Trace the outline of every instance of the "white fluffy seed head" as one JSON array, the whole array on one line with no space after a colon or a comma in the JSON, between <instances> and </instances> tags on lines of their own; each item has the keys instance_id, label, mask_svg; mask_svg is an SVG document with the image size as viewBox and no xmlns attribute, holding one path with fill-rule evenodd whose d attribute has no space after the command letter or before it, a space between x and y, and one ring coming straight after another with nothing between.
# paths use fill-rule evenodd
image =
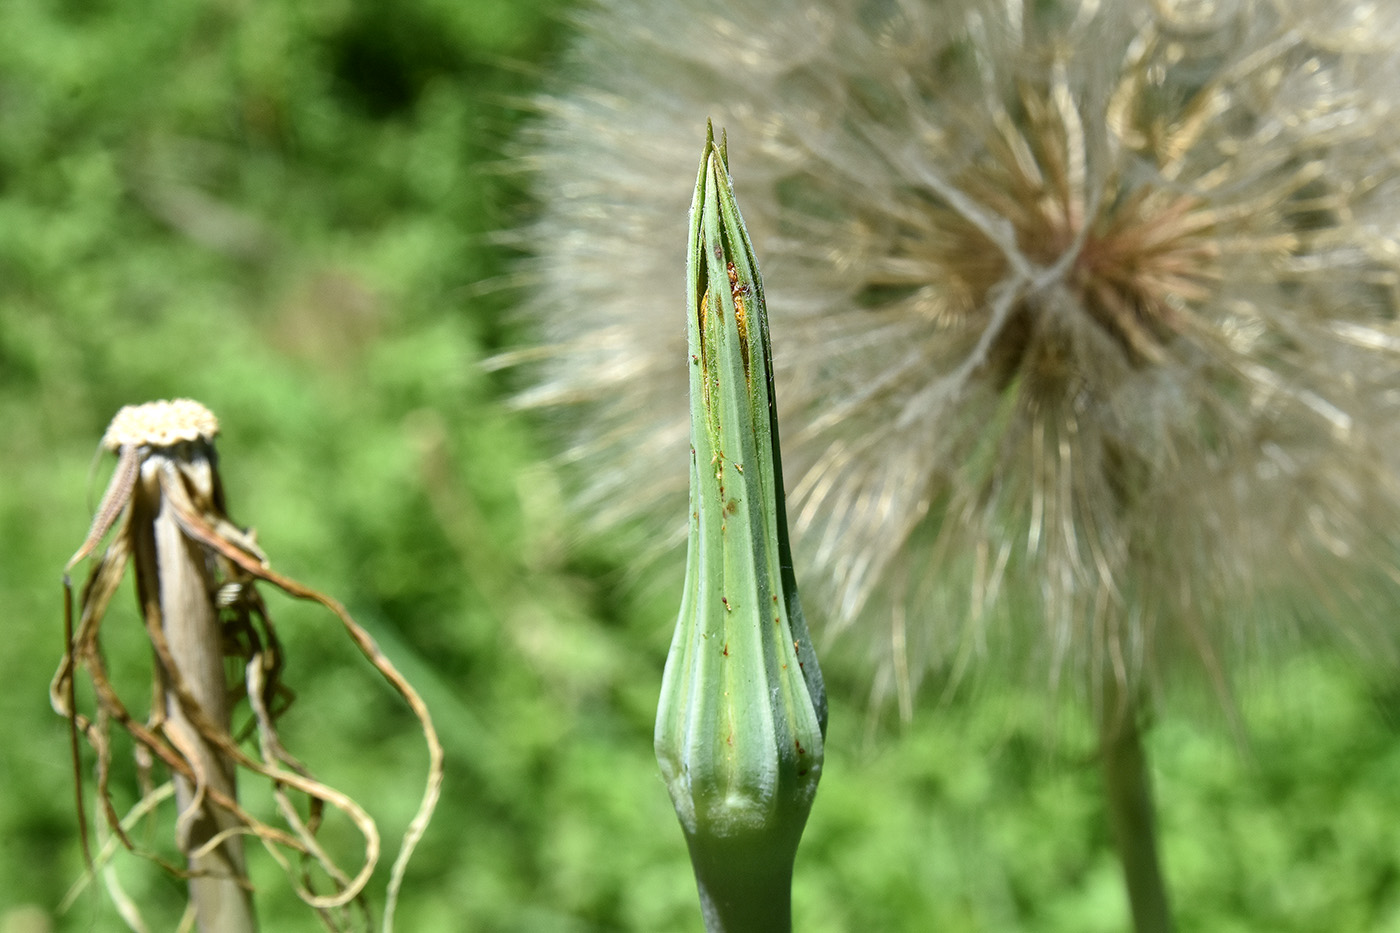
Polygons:
<instances>
[{"instance_id":1,"label":"white fluffy seed head","mask_svg":"<svg viewBox=\"0 0 1400 933\"><path fill-rule=\"evenodd\" d=\"M925 671L956 676L972 661L1012 660L1059 681L1146 684L1185 659L1219 685L1242 652L1283 635L1336 634L1374 654L1385 645L1400 525L1400 104L1400 19L1371 4L1292 0L1065 0L1052 4L958 0L605 2L586 16L565 89L546 99L532 142L543 214L530 234L536 287L526 308L543 346L522 403L565 410L580 511L604 530L641 518L679 543L686 510L687 426L683 262L692 155L708 116L729 129L731 166L766 279L798 577L827 633L860 637L880 663L877 691L895 689L905 703Z\"/></svg>"}]
</instances>

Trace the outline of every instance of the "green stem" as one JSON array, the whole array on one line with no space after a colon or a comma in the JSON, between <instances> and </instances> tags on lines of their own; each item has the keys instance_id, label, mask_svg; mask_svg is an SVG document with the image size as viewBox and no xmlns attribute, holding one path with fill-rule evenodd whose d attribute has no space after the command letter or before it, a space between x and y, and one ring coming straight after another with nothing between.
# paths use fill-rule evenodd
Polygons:
<instances>
[{"instance_id":1,"label":"green stem","mask_svg":"<svg viewBox=\"0 0 1400 933\"><path fill-rule=\"evenodd\" d=\"M1104 700L1099 723L1101 746L1100 756L1109 820L1123 868L1135 933L1171 933L1173 926L1166 888L1157 851L1154 808L1148 767L1142 736L1140 701L1122 689L1112 672L1105 676Z\"/></svg>"},{"instance_id":2,"label":"green stem","mask_svg":"<svg viewBox=\"0 0 1400 933\"><path fill-rule=\"evenodd\" d=\"M692 838L689 843L707 933L791 933L791 887L795 852L764 851L750 840L730 845L712 840L702 843ZM780 842L773 849L789 848Z\"/></svg>"}]
</instances>

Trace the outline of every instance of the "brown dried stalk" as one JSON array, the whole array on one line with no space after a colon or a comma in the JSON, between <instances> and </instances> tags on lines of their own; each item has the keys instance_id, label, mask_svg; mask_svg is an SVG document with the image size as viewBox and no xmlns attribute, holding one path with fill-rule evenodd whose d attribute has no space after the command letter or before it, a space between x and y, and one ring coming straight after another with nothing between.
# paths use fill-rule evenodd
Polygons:
<instances>
[{"instance_id":1,"label":"brown dried stalk","mask_svg":"<svg viewBox=\"0 0 1400 933\"><path fill-rule=\"evenodd\" d=\"M77 628L73 624L71 584L65 572L65 654L50 688L53 707L70 721L80 827L86 859L92 868L79 766L79 732L97 752L97 796L110 830L129 850L136 850L111 799L111 726L125 730L135 742L138 773L146 796L131 809L138 812L163 788L152 788L147 771L156 759L173 775L178 803L177 842L188 863L185 870L142 852L173 872L189 878L192 905L202 930L252 930L254 925L241 836L254 835L287 872L301 897L332 931L371 924L362 893L380 858L377 824L356 801L317 780L281 744L276 725L292 696L281 680L283 661L280 643L255 583L262 580L297 598L316 601L334 613L365 657L404 699L419 722L429 750L429 774L418 811L405 834L387 888L383 929L390 931L408 859L425 830L441 791L443 752L425 703L338 601L274 572L251 535L228 519L212 441L219 429L214 416L196 402L178 400L122 408L108 429L102 443L119 461L84 543L69 562L67 571L94 552L115 526L117 530L94 565L82 590ZM110 683L100 645L100 625L129 562L135 565L137 594L155 661L155 684L146 719L140 721ZM315 838L328 805L348 817L364 839L364 859L353 873L344 870ZM269 779L285 829L264 822L238 804L235 776L239 769ZM92 716L78 710L75 677L79 668L87 674L97 705ZM231 731L232 707L246 698L252 719L239 736ZM242 665L242 681L228 685L223 661L231 656ZM329 878L330 891L317 891L313 868ZM242 739L256 734L256 751L244 750Z\"/></svg>"}]
</instances>

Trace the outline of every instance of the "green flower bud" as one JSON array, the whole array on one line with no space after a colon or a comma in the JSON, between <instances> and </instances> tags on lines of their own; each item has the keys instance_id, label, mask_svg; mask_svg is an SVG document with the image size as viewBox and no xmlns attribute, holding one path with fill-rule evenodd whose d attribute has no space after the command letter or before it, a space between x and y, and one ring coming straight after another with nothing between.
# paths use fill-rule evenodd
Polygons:
<instances>
[{"instance_id":1,"label":"green flower bud","mask_svg":"<svg viewBox=\"0 0 1400 933\"><path fill-rule=\"evenodd\" d=\"M756 258L736 205L723 142L717 147L709 131L691 211L687 290L692 441L689 549L682 606L664 674L655 738L658 761L688 843L709 931L790 929L790 884L796 850L813 801L823 762L827 707L823 683L799 603L788 542L767 318Z\"/></svg>"}]
</instances>

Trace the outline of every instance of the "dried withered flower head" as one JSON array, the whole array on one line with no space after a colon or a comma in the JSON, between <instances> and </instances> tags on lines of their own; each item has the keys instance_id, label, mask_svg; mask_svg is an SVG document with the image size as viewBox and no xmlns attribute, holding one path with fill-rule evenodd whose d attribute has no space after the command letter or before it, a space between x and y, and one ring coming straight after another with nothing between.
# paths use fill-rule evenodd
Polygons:
<instances>
[{"instance_id":1,"label":"dried withered flower head","mask_svg":"<svg viewBox=\"0 0 1400 933\"><path fill-rule=\"evenodd\" d=\"M1192 661L1223 689L1229 659L1277 633L1331 632L1378 650L1380 609L1393 595L1400 496L1395 474L1400 402L1400 112L1400 18L1383 5L1302 0L1055 0L880 0L665 3L606 0L584 17L566 88L546 100L532 144L543 216L529 232L536 286L528 308L542 345L501 360L537 366L523 404L565 408L580 477L579 511L604 527L679 514L685 495L686 400L683 332L670 326L693 127L707 116L729 127L749 229L766 264L770 315L786 336L776 355L797 557L814 617L862 636L883 662L875 692L908 698L930 665L955 677L971 659L997 656L1072 685L1147 687L1176 660Z\"/></svg>"},{"instance_id":2,"label":"dried withered flower head","mask_svg":"<svg viewBox=\"0 0 1400 933\"><path fill-rule=\"evenodd\" d=\"M98 798L109 829L128 848L135 848L129 827L173 791L178 803L177 844L188 866L165 866L190 878L190 904L202 929L232 931L255 928L242 837L254 835L288 872L300 894L333 930L357 922L346 906L365 908L362 893L379 859L380 843L376 823L358 802L318 781L283 747L276 724L289 706L281 645L256 585L264 581L295 597L319 602L337 616L358 648L408 704L421 725L430 754L429 774L420 807L404 838L389 881L384 926L389 930L408 858L427 825L439 794L443 753L429 714L419 696L338 602L274 572L249 531L237 527L227 515L213 442L219 430L216 418L198 402L183 399L124 407L114 418L101 443L119 459L86 541L69 562L68 570L93 553L111 533L82 590L78 622L73 626L71 592L65 576L67 650L50 690L55 709L71 721L76 767L80 732L96 751ZM129 563L134 566L138 601L155 662L154 692L145 711L118 692L109 676L101 645L101 623ZM113 726L128 733L136 747L136 767L144 795L125 818L117 812L111 795ZM345 872L316 839L327 805L342 812L364 837L364 860L353 874ZM274 826L239 805L237 775L266 778L286 828ZM97 708L91 715L78 707L76 681L79 670L87 675ZM170 772L172 783L152 786L151 765L157 762ZM246 700L250 720L244 728L233 729L235 705ZM134 903L120 896L117 901L129 922L141 929ZM227 683L224 661L238 660L242 682ZM80 780L78 806L85 853L88 845ZM316 866L325 880L313 884L311 866Z\"/></svg>"},{"instance_id":3,"label":"dried withered flower head","mask_svg":"<svg viewBox=\"0 0 1400 933\"><path fill-rule=\"evenodd\" d=\"M119 454L123 447L170 447L182 442L211 444L219 432L218 419L200 403L187 399L174 400L124 406L113 418L101 441L102 448Z\"/></svg>"}]
</instances>

